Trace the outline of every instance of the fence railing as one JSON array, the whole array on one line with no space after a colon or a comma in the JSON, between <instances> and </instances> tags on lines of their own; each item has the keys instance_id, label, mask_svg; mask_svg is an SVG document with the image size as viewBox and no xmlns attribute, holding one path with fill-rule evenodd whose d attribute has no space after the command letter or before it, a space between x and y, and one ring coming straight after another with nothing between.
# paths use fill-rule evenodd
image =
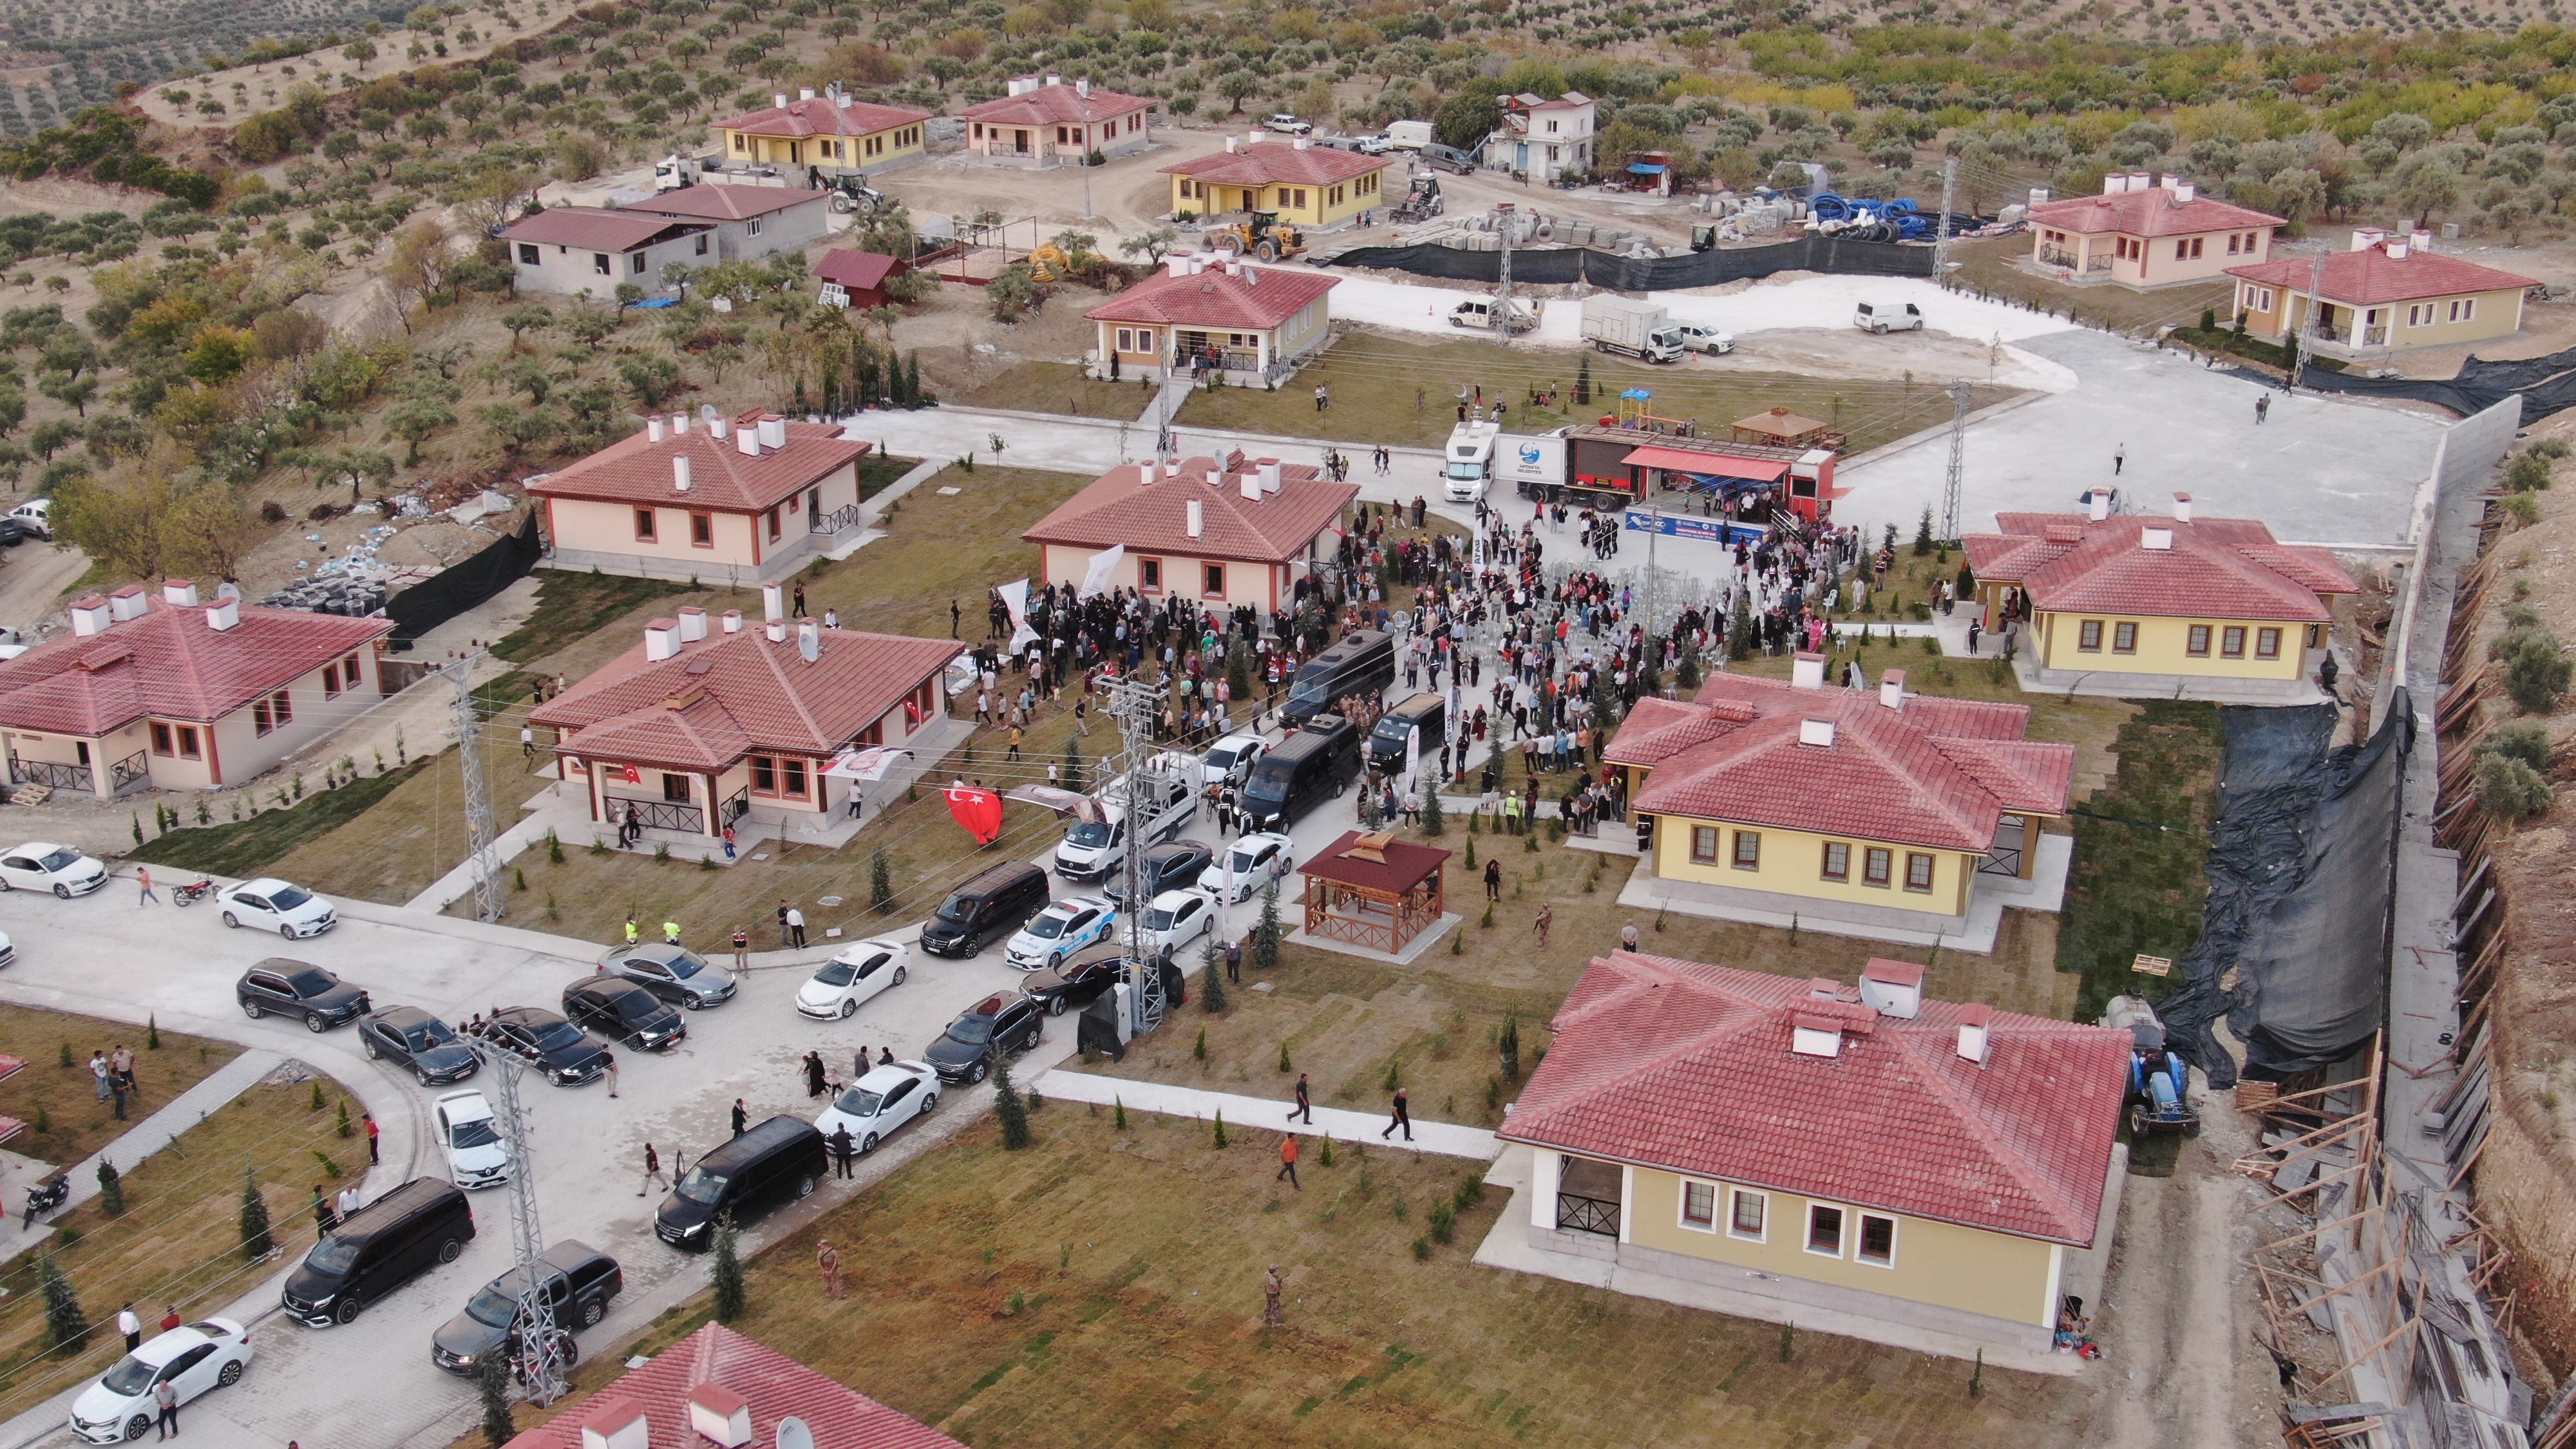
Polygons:
<instances>
[{"instance_id":1,"label":"fence railing","mask_svg":"<svg viewBox=\"0 0 2576 1449\"><path fill-rule=\"evenodd\" d=\"M718 809L719 829L730 825L741 818L750 809L750 798L748 784L720 802Z\"/></svg>"},{"instance_id":2,"label":"fence railing","mask_svg":"<svg viewBox=\"0 0 2576 1449\"><path fill-rule=\"evenodd\" d=\"M858 525L861 514L860 506L854 503L845 505L833 511L809 519L809 534L829 537Z\"/></svg>"},{"instance_id":3,"label":"fence railing","mask_svg":"<svg viewBox=\"0 0 2576 1449\"><path fill-rule=\"evenodd\" d=\"M130 787L149 784L149 757L147 751L138 751L110 765L111 788L113 793L122 793Z\"/></svg>"},{"instance_id":4,"label":"fence railing","mask_svg":"<svg viewBox=\"0 0 2576 1449\"><path fill-rule=\"evenodd\" d=\"M1557 1197L1557 1227L1561 1230L1579 1231L1617 1238L1620 1232L1619 1220L1620 1208L1618 1203L1560 1192Z\"/></svg>"},{"instance_id":5,"label":"fence railing","mask_svg":"<svg viewBox=\"0 0 2576 1449\"><path fill-rule=\"evenodd\" d=\"M606 797L610 824L622 824L631 808L637 821L644 828L676 831L704 835L704 811L696 804L610 795Z\"/></svg>"},{"instance_id":6,"label":"fence railing","mask_svg":"<svg viewBox=\"0 0 2576 1449\"><path fill-rule=\"evenodd\" d=\"M24 760L13 758L11 764L13 783L38 785L55 790L94 791L92 772L89 766L37 760Z\"/></svg>"}]
</instances>

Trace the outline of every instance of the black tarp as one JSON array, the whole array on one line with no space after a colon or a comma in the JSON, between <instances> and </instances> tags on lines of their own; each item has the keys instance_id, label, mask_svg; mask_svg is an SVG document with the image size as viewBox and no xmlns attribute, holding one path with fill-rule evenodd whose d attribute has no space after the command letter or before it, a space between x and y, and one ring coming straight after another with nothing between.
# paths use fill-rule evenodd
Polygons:
<instances>
[{"instance_id":1,"label":"black tarp","mask_svg":"<svg viewBox=\"0 0 2576 1449\"><path fill-rule=\"evenodd\" d=\"M487 601L531 571L544 549L533 509L516 532L493 543L471 557L389 598L384 613L397 624L392 639L396 649L407 647L410 640L465 611Z\"/></svg>"},{"instance_id":2,"label":"black tarp","mask_svg":"<svg viewBox=\"0 0 2576 1449\"><path fill-rule=\"evenodd\" d=\"M2366 745L2327 749L2337 720L2334 706L2223 709L2220 793L2208 860L2210 887L2200 939L2176 965L2182 984L2156 1005L2173 1046L2218 1089L2234 1086L2239 1067L2216 1039L2211 1026L2222 1014L2246 1052L2243 1076L2276 1081L2340 1060L2359 1048L2383 1024L2400 773L2413 740L2412 705L2401 689L2385 724ZM2232 967L2238 976L2232 991L2219 984Z\"/></svg>"},{"instance_id":3,"label":"black tarp","mask_svg":"<svg viewBox=\"0 0 2576 1449\"><path fill-rule=\"evenodd\" d=\"M1930 277L1933 251L1928 246L1856 241L1812 234L1795 241L1759 247L1713 250L1672 257L1632 258L1587 248L1515 248L1512 254L1513 281L1526 284L1568 284L1580 281L1617 291L1644 292L1706 286L1793 270L1896 277ZM1357 248L1314 260L1316 265L1381 268L1455 280L1491 282L1499 280L1501 252L1423 245Z\"/></svg>"},{"instance_id":4,"label":"black tarp","mask_svg":"<svg viewBox=\"0 0 2576 1449\"><path fill-rule=\"evenodd\" d=\"M2490 361L2471 356L2452 379L2373 378L2349 372L2334 372L2303 365L2300 384L2322 392L2425 401L2469 417L2515 394L2522 398L2522 419L2526 424L2576 406L2576 348L2540 358L2516 361Z\"/></svg>"}]
</instances>

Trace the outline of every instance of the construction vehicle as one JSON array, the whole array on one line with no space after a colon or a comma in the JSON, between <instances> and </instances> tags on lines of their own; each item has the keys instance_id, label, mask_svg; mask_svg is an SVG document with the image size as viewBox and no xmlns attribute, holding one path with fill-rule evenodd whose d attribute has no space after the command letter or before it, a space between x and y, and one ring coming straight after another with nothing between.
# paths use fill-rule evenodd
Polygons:
<instances>
[{"instance_id":1,"label":"construction vehicle","mask_svg":"<svg viewBox=\"0 0 2576 1449\"><path fill-rule=\"evenodd\" d=\"M654 189L657 193L688 188L697 184L700 174L700 167L697 159L673 153L656 164L654 170Z\"/></svg>"},{"instance_id":2,"label":"construction vehicle","mask_svg":"<svg viewBox=\"0 0 2576 1449\"><path fill-rule=\"evenodd\" d=\"M2132 1049L2126 1085L2126 1117L2132 1140L2168 1132L2197 1137L2201 1127L2200 1113L2188 1103L2188 1065L2168 1047L2166 1029L2149 1003L2133 993L2124 993L2109 1002L2099 1024L2131 1032Z\"/></svg>"},{"instance_id":3,"label":"construction vehicle","mask_svg":"<svg viewBox=\"0 0 2576 1449\"><path fill-rule=\"evenodd\" d=\"M1298 227L1280 222L1275 212L1253 211L1226 218L1214 218L1202 235L1203 242L1209 248L1222 254L1238 256L1249 253L1264 261L1275 261L1302 253L1307 247Z\"/></svg>"},{"instance_id":4,"label":"construction vehicle","mask_svg":"<svg viewBox=\"0 0 2576 1449\"><path fill-rule=\"evenodd\" d=\"M1439 177L1431 174L1417 174L1411 178L1411 188L1405 200L1390 212L1390 221L1399 225L1422 221L1441 214L1445 207Z\"/></svg>"},{"instance_id":5,"label":"construction vehicle","mask_svg":"<svg viewBox=\"0 0 2576 1449\"><path fill-rule=\"evenodd\" d=\"M860 173L847 173L827 178L826 184L831 194L829 205L833 213L872 213L890 204L886 196L868 185L865 175Z\"/></svg>"}]
</instances>

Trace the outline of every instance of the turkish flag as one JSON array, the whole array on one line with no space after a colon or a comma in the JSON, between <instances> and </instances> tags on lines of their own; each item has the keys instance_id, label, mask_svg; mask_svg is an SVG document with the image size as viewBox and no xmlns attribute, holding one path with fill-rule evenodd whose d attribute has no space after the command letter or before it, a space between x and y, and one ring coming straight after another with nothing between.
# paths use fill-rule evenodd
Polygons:
<instances>
[{"instance_id":1,"label":"turkish flag","mask_svg":"<svg viewBox=\"0 0 2576 1449\"><path fill-rule=\"evenodd\" d=\"M944 791L953 817L982 845L990 845L1001 833L1004 810L1001 798L992 791L973 787L953 787Z\"/></svg>"}]
</instances>

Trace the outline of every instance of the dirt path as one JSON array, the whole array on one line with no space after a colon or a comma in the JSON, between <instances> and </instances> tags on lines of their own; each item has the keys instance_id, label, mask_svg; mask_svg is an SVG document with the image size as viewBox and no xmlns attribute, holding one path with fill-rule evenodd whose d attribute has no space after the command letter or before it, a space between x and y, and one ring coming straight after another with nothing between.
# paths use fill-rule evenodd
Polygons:
<instances>
[{"instance_id":1,"label":"dirt path","mask_svg":"<svg viewBox=\"0 0 2576 1449\"><path fill-rule=\"evenodd\" d=\"M0 625L32 632L36 625L57 611L56 605L63 595L88 572L91 560L77 549L67 546L58 548L32 538L6 554L0 562Z\"/></svg>"}]
</instances>

